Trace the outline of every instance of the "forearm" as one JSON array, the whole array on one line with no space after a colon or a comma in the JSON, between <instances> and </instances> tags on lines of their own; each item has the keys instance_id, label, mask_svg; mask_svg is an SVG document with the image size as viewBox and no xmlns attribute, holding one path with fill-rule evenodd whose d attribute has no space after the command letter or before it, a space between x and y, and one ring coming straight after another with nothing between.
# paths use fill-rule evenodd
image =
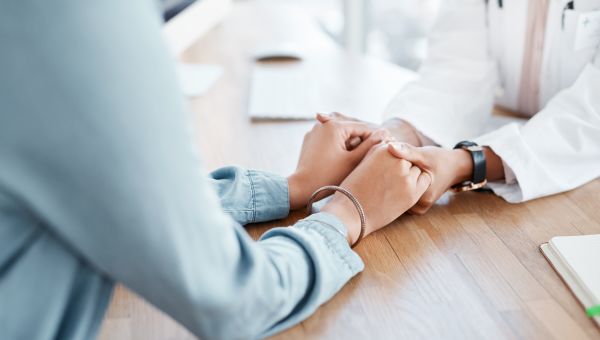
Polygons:
<instances>
[{"instance_id":1,"label":"forearm","mask_svg":"<svg viewBox=\"0 0 600 340\"><path fill-rule=\"evenodd\" d=\"M335 228L344 233L344 227L335 217L325 214L317 214L299 222L292 228L274 228L265 233L258 242L252 241L241 227L235 227L236 237L229 242L215 244L211 252L204 251L201 246L177 247L181 259L172 258L173 262L185 264L176 271L163 267L173 285L168 300L160 304L161 289L155 285L147 285L144 296L150 300L202 338L213 339L239 339L262 338L281 331L294 325L310 316L319 306L331 298L350 278L363 269L362 261L349 247L347 242ZM229 230L228 226L215 226L214 229ZM171 262L168 255L164 261Z\"/></svg>"},{"instance_id":2,"label":"forearm","mask_svg":"<svg viewBox=\"0 0 600 340\"><path fill-rule=\"evenodd\" d=\"M570 190L600 176L600 109L600 101L593 90L600 88L600 69L596 66L588 65L573 85L559 93L547 104L545 108L523 125L509 124L476 139L477 144L489 146L501 159L506 173L505 181L490 182L490 188L508 201L515 203Z\"/></svg>"},{"instance_id":3,"label":"forearm","mask_svg":"<svg viewBox=\"0 0 600 340\"><path fill-rule=\"evenodd\" d=\"M280 228L272 229L263 236L263 240L284 233L301 247L305 254L303 260L311 264L309 268L312 273L306 280L307 285L298 289L304 289L302 296L298 294L295 298L291 295L281 294L276 295L286 300L290 313L285 315L280 314L279 321L262 333L261 337L271 335L296 324L312 314L319 306L328 300L343 287L348 280L364 269L364 264L358 255L351 250L348 242L341 234L346 233L346 228L336 216L325 213L319 213L302 220L295 224L293 228ZM297 271L295 262L289 262L277 270L281 273ZM287 282L291 286L299 285L302 280L291 276ZM274 256L280 261L287 260L280 253ZM256 289L264 289L263 285ZM278 304L284 304L282 299Z\"/></svg>"}]
</instances>

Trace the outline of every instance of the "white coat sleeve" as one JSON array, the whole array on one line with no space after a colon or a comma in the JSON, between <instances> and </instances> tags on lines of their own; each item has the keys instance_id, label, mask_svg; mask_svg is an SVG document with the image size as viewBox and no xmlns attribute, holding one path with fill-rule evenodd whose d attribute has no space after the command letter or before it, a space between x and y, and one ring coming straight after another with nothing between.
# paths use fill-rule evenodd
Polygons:
<instances>
[{"instance_id":1,"label":"white coat sleeve","mask_svg":"<svg viewBox=\"0 0 600 340\"><path fill-rule=\"evenodd\" d=\"M440 145L450 147L460 140L473 138L481 134L492 112L494 93L497 87L497 68L489 52L485 2L481 0L448 0L443 3L438 19L429 37L428 56L419 70L420 78L404 87L389 104L384 119L400 118L410 123L424 135Z\"/></svg>"},{"instance_id":2,"label":"white coat sleeve","mask_svg":"<svg viewBox=\"0 0 600 340\"><path fill-rule=\"evenodd\" d=\"M505 171L509 175L505 181L489 184L495 193L512 203L520 202L573 189L600 176L600 51L593 62L587 65L572 86L560 92L538 113L524 125L510 124L475 139L480 145L487 145L503 159Z\"/></svg>"}]
</instances>

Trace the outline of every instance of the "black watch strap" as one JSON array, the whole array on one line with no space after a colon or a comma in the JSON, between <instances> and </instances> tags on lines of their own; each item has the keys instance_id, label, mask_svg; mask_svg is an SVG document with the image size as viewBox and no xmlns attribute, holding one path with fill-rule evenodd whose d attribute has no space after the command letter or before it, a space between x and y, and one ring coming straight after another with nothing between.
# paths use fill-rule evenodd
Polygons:
<instances>
[{"instance_id":1,"label":"black watch strap","mask_svg":"<svg viewBox=\"0 0 600 340\"><path fill-rule=\"evenodd\" d=\"M482 183L486 181L486 161L484 152L482 147L475 143L470 141L461 141L453 148L456 149L460 148L469 152L472 158L473 164L473 172L471 180L472 184L477 184Z\"/></svg>"}]
</instances>

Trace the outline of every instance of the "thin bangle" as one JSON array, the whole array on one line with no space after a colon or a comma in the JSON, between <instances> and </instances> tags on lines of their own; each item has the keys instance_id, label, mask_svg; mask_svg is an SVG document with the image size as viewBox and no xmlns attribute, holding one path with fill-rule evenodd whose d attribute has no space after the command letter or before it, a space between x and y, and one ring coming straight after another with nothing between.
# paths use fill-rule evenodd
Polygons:
<instances>
[{"instance_id":1,"label":"thin bangle","mask_svg":"<svg viewBox=\"0 0 600 340\"><path fill-rule=\"evenodd\" d=\"M361 224L361 229L358 238L351 246L353 249L362 239L366 231L366 220L364 210L362 206L352 193L345 189L341 187L337 186L324 186L315 191L311 196L307 204L307 210L308 214L312 214L312 206L317 196L322 192L328 190L336 191L341 193L347 197L355 206L358 212Z\"/></svg>"}]
</instances>

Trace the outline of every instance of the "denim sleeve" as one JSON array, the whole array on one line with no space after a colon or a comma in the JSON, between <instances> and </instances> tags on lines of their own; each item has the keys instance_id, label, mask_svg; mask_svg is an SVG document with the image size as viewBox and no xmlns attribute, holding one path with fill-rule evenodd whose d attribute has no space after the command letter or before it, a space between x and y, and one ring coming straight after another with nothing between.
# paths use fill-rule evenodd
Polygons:
<instances>
[{"instance_id":1,"label":"denim sleeve","mask_svg":"<svg viewBox=\"0 0 600 340\"><path fill-rule=\"evenodd\" d=\"M212 182L219 195L223 209L226 212L235 220L241 224L255 223L279 219L286 217L289 212L289 201L288 182L284 177L266 172L253 170L245 170L241 168L232 166L221 168L211 173Z\"/></svg>"},{"instance_id":2,"label":"denim sleeve","mask_svg":"<svg viewBox=\"0 0 600 340\"><path fill-rule=\"evenodd\" d=\"M171 60L160 39L162 21L153 1L104 0L87 2L22 0L0 2L0 31L3 48L0 55L0 102L3 107L0 123L0 189L9 193L41 230L75 262L106 279L122 283L203 339L246 339L264 337L300 322L331 297L354 275L364 267L361 260L348 246L343 225L332 214L316 214L292 227L275 228L265 234L260 241L253 241L240 224L221 208L235 210L236 219L244 222L280 217L287 209L287 200L282 179L250 171L234 170L243 181L219 189L224 196L223 205L215 188L215 178L232 176L208 176L194 147L196 138L188 133L191 120L178 87ZM38 312L35 298L29 298L11 318L26 320L52 318L68 325L66 302L58 300L49 313ZM44 289L32 292L32 296L55 294L55 289L68 290L74 287L44 281ZM93 303L94 299L85 299L82 289L59 295L76 300L78 304ZM64 260L39 257L29 259L58 268L64 267ZM36 271L23 269L23 279L34 283L40 275ZM240 216L243 209L249 209L252 214ZM237 190L246 192L239 197Z\"/></svg>"}]
</instances>

